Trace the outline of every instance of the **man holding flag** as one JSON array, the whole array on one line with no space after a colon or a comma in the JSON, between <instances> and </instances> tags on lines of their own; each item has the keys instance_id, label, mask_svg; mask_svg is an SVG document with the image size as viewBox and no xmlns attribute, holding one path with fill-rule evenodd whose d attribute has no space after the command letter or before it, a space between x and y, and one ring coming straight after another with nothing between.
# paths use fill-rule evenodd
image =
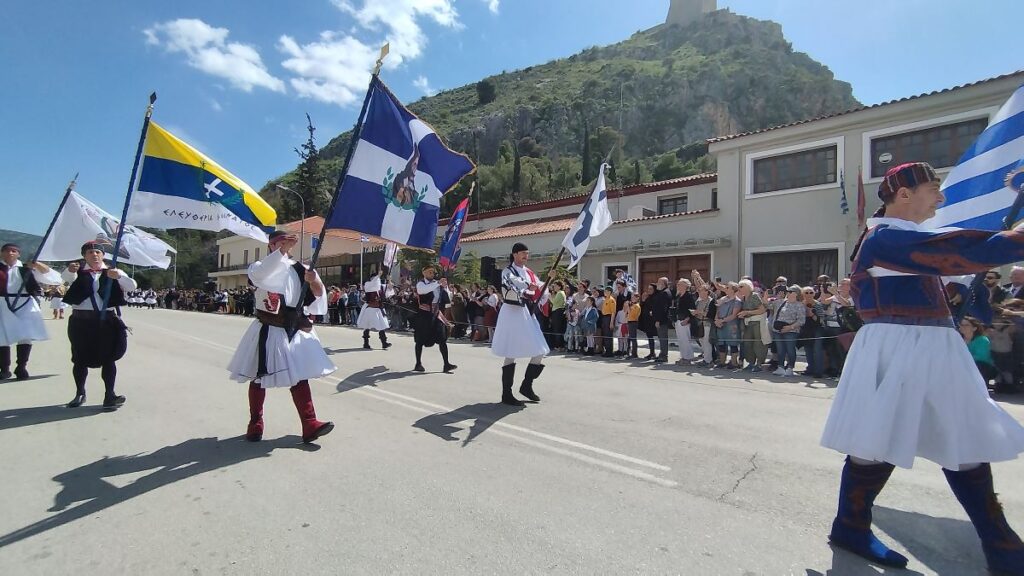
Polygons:
<instances>
[{"instance_id":1,"label":"man holding flag","mask_svg":"<svg viewBox=\"0 0 1024 576\"><path fill-rule=\"evenodd\" d=\"M977 273L1024 259L1024 228L995 232L1014 225L1024 191L1024 171L1020 167L1024 137L1024 86L1015 93L949 175L943 191L933 167L921 162L901 164L887 171L877 193L882 203L854 251L852 295L865 325L856 335L820 443L847 455L841 478L838 509L829 538L830 542L880 564L904 568L909 560L886 546L871 531L873 503L896 466L910 468L918 456L942 465L948 484L974 525L991 573L1024 576L1024 543L1008 524L996 495L990 463L1015 459L1024 449L1024 428L989 397L988 389L950 316L941 277ZM975 226L972 230L934 231L933 225Z\"/></svg>"}]
</instances>

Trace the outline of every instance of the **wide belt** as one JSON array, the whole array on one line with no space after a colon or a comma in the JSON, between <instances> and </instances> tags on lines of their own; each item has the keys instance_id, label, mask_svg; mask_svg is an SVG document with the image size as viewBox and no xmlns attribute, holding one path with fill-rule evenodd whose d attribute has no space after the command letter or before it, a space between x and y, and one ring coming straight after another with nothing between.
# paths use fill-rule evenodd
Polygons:
<instances>
[{"instance_id":1,"label":"wide belt","mask_svg":"<svg viewBox=\"0 0 1024 576\"><path fill-rule=\"evenodd\" d=\"M951 317L930 317L882 315L862 319L865 324L891 324L913 326L939 327L948 328L955 328Z\"/></svg>"},{"instance_id":2,"label":"wide belt","mask_svg":"<svg viewBox=\"0 0 1024 576\"><path fill-rule=\"evenodd\" d=\"M292 321L295 320L294 328L306 332L312 332L313 325L309 318L303 314L298 314L297 309L292 307L282 307L282 312L279 314L274 314L261 310L256 310L256 317L258 321L265 325L283 328L287 330L293 327Z\"/></svg>"}]
</instances>

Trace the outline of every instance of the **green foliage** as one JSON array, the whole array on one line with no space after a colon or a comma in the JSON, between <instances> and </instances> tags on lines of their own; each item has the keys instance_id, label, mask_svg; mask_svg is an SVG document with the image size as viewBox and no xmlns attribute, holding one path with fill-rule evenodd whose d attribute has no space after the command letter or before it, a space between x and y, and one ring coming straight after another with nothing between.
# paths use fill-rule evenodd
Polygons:
<instances>
[{"instance_id":1,"label":"green foliage","mask_svg":"<svg viewBox=\"0 0 1024 576\"><path fill-rule=\"evenodd\" d=\"M481 105L485 105L493 102L496 98L496 88L494 83L488 79L477 82L476 87L478 102Z\"/></svg>"},{"instance_id":2,"label":"green foliage","mask_svg":"<svg viewBox=\"0 0 1024 576\"><path fill-rule=\"evenodd\" d=\"M182 288L201 288L203 283L207 280L209 273L215 271L217 266L217 239L227 235L206 231L182 229L168 230L148 230L178 250L172 258L172 267L164 270L154 268L146 269L136 269L134 277L142 289L151 288L158 290L172 287L174 280L174 264L177 268L177 287Z\"/></svg>"},{"instance_id":3,"label":"green foliage","mask_svg":"<svg viewBox=\"0 0 1024 576\"><path fill-rule=\"evenodd\" d=\"M830 70L805 54L794 52L778 24L718 10L687 26L657 26L614 45L589 48L576 55L517 71L507 72L418 101L408 107L435 128L454 149L468 151L479 166L480 209L489 210L523 202L564 196L593 182L600 162L615 143L616 186L689 175L714 166L707 157L705 139L723 134L748 131L845 110L858 105L848 83L837 81ZM330 181L333 187L351 136L347 132L322 148L321 163L334 159Z\"/></svg>"}]
</instances>

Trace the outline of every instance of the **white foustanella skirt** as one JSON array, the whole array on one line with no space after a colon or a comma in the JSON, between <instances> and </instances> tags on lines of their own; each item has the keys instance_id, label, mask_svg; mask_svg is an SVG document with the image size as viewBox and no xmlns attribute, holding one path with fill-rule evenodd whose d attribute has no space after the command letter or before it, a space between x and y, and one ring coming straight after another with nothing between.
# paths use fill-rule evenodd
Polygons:
<instances>
[{"instance_id":1,"label":"white foustanella skirt","mask_svg":"<svg viewBox=\"0 0 1024 576\"><path fill-rule=\"evenodd\" d=\"M382 309L373 307L363 304L360 312L357 318L357 327L362 330L381 331L389 329L390 325Z\"/></svg>"},{"instance_id":2,"label":"white foustanella skirt","mask_svg":"<svg viewBox=\"0 0 1024 576\"><path fill-rule=\"evenodd\" d=\"M491 347L492 354L501 358L529 358L546 355L550 351L536 319L526 307L505 303L500 308Z\"/></svg>"},{"instance_id":3,"label":"white foustanella skirt","mask_svg":"<svg viewBox=\"0 0 1024 576\"><path fill-rule=\"evenodd\" d=\"M903 468L911 468L917 456L953 470L964 464L1013 460L1024 450L1024 427L991 400L986 386L960 334L951 328L886 324L866 324L857 334L849 353L821 440L822 446L864 459L887 462Z\"/></svg>"},{"instance_id":4,"label":"white foustanella skirt","mask_svg":"<svg viewBox=\"0 0 1024 576\"><path fill-rule=\"evenodd\" d=\"M291 387L301 381L325 376L334 372L336 368L328 358L314 329L310 332L298 331L293 339L288 339L285 329L271 326L268 330L266 349L267 374L259 378L262 388ZM244 334L228 366L232 379L239 382L249 382L257 379L260 329L263 325L258 321L254 321Z\"/></svg>"}]
</instances>

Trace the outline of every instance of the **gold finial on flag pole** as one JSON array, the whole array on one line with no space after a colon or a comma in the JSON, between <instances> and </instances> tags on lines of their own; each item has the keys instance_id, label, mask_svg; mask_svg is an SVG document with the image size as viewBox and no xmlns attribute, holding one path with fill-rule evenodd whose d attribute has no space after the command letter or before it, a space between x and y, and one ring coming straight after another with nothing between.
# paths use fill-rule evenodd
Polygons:
<instances>
[{"instance_id":1,"label":"gold finial on flag pole","mask_svg":"<svg viewBox=\"0 0 1024 576\"><path fill-rule=\"evenodd\" d=\"M385 43L381 48L379 57L376 61L375 67L373 71L373 76L378 76L385 58L389 53L389 43Z\"/></svg>"}]
</instances>

